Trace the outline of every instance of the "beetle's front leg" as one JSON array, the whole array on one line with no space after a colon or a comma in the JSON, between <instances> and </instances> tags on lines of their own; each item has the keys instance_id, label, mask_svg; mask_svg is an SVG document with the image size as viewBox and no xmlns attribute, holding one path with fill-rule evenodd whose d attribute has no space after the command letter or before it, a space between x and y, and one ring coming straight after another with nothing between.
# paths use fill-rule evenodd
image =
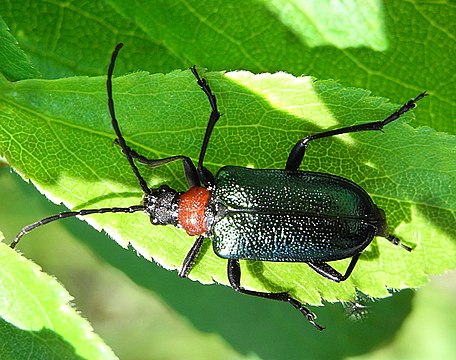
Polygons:
<instances>
[{"instance_id":1,"label":"beetle's front leg","mask_svg":"<svg viewBox=\"0 0 456 360\"><path fill-rule=\"evenodd\" d=\"M184 173L189 187L200 186L200 183L197 171L193 163L190 158L186 156L180 155L173 156L161 159L149 159L144 156L139 154L128 146L124 147L131 157L132 158L152 168L156 167L161 166L168 163L181 160L183 161ZM119 145L118 138L113 142L117 145Z\"/></svg>"},{"instance_id":2,"label":"beetle's front leg","mask_svg":"<svg viewBox=\"0 0 456 360\"><path fill-rule=\"evenodd\" d=\"M378 121L361 124L323 132L308 136L297 142L291 151L287 160L285 170L297 170L301 164L306 150L309 143L314 140L337 135L362 131L378 131L383 129L383 127L396 120L402 115L415 107L417 102L429 94L423 92L414 99L410 100L395 112L382 121Z\"/></svg>"},{"instance_id":3,"label":"beetle's front leg","mask_svg":"<svg viewBox=\"0 0 456 360\"><path fill-rule=\"evenodd\" d=\"M192 247L187 254L184 260L181 268L178 274L180 278L186 278L190 272L200 251L204 238L201 234L195 242Z\"/></svg>"},{"instance_id":4,"label":"beetle's front leg","mask_svg":"<svg viewBox=\"0 0 456 360\"><path fill-rule=\"evenodd\" d=\"M345 281L351 274L361 254L360 252L352 257L351 261L344 275L343 275L336 270L325 262L317 262L307 261L306 263L315 271L319 274L335 282Z\"/></svg>"},{"instance_id":5,"label":"beetle's front leg","mask_svg":"<svg viewBox=\"0 0 456 360\"><path fill-rule=\"evenodd\" d=\"M288 302L294 307L301 312L312 325L317 329L321 331L325 328L315 322L316 315L308 309L301 303L297 300L291 297L287 292L273 293L261 292L249 290L242 288L240 284L241 276L241 272L240 267L239 260L235 259L228 259L227 273L229 281L234 290L240 293L265 298L281 301Z\"/></svg>"}]
</instances>

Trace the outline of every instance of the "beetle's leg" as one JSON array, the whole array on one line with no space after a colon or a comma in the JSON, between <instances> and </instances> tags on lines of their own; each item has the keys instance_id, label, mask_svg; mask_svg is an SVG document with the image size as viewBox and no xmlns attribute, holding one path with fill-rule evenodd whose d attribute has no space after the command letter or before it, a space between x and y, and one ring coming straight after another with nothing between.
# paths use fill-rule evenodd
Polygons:
<instances>
[{"instance_id":1,"label":"beetle's leg","mask_svg":"<svg viewBox=\"0 0 456 360\"><path fill-rule=\"evenodd\" d=\"M189 187L200 186L200 182L196 168L192 161L189 157L181 155L173 156L167 158L159 159L149 159L139 154L134 150L127 146L126 149L131 157L148 166L153 168L159 166L175 161L183 160L184 171L186 178ZM115 143L118 144L118 140L116 139Z\"/></svg>"},{"instance_id":2,"label":"beetle's leg","mask_svg":"<svg viewBox=\"0 0 456 360\"><path fill-rule=\"evenodd\" d=\"M206 95L209 101L212 110L209 118L200 152L199 157L198 164L197 168L198 174L203 185L207 187L213 183L213 177L211 173L205 168L203 164L205 155L210 138L214 127L221 115L218 110L215 96L212 92L206 80L206 79L200 77L194 65L191 70L197 81L197 83Z\"/></svg>"},{"instance_id":3,"label":"beetle's leg","mask_svg":"<svg viewBox=\"0 0 456 360\"><path fill-rule=\"evenodd\" d=\"M406 250L410 252L412 251L412 248L401 243L400 239L396 237L393 235L386 235L385 238L392 243L397 246L400 246Z\"/></svg>"},{"instance_id":4,"label":"beetle's leg","mask_svg":"<svg viewBox=\"0 0 456 360\"><path fill-rule=\"evenodd\" d=\"M346 127L339 129L327 131L308 136L298 141L291 151L287 160L286 170L297 170L301 164L306 149L310 141L317 139L328 137L341 134L363 131L380 130L385 126L399 118L402 115L415 107L417 102L428 95L425 91L416 97L405 104L399 109L384 120Z\"/></svg>"},{"instance_id":5,"label":"beetle's leg","mask_svg":"<svg viewBox=\"0 0 456 360\"><path fill-rule=\"evenodd\" d=\"M199 156L198 165L196 169L190 158L185 156L180 155L156 160L150 160L139 154L134 150L130 148L125 144L122 146L119 139L115 140L117 144L121 145L124 153L128 153L127 157L135 158L140 162L149 166L154 167L178 160L182 160L187 181L190 187L195 186L200 186L200 183L207 187L208 187L214 183L214 176L204 167L203 163L208 144L214 127L220 116L217 106L215 97L205 79L200 77L194 65L191 70L197 81L197 83L206 95L212 108Z\"/></svg>"},{"instance_id":6,"label":"beetle's leg","mask_svg":"<svg viewBox=\"0 0 456 360\"><path fill-rule=\"evenodd\" d=\"M325 262L317 262L307 261L306 263L315 271L319 274L335 282L339 282L344 281L350 276L360 256L360 253L353 256L349 265L344 275L343 275L336 270Z\"/></svg>"},{"instance_id":7,"label":"beetle's leg","mask_svg":"<svg viewBox=\"0 0 456 360\"><path fill-rule=\"evenodd\" d=\"M203 244L204 236L200 235L195 242L187 254L184 260L181 268L178 274L180 278L186 278L190 272L200 251L202 244Z\"/></svg>"},{"instance_id":8,"label":"beetle's leg","mask_svg":"<svg viewBox=\"0 0 456 360\"><path fill-rule=\"evenodd\" d=\"M315 322L316 316L315 314L305 307L298 301L290 296L287 292L273 293L261 292L249 290L242 288L240 284L241 276L241 272L240 267L239 260L235 259L228 259L227 273L229 281L234 290L240 293L265 298L281 301L288 302L294 307L301 312L312 325L320 331L325 328Z\"/></svg>"}]
</instances>

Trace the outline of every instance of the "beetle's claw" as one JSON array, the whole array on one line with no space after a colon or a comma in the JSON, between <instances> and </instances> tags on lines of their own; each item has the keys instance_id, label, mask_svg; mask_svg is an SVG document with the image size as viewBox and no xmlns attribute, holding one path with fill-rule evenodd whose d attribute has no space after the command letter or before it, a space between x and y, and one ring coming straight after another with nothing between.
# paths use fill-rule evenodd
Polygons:
<instances>
[{"instance_id":1,"label":"beetle's claw","mask_svg":"<svg viewBox=\"0 0 456 360\"><path fill-rule=\"evenodd\" d=\"M319 324L315 322L315 320L317 317L314 313L309 311L307 308L303 308L303 313L308 321L318 330L321 331L325 329L325 327L320 325Z\"/></svg>"}]
</instances>

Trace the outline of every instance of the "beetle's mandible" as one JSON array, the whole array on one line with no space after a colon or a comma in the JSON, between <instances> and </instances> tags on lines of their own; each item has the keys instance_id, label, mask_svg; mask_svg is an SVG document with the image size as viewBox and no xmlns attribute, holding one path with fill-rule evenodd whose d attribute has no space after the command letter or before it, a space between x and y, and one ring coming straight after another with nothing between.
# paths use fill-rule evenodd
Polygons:
<instances>
[{"instance_id":1,"label":"beetle's mandible","mask_svg":"<svg viewBox=\"0 0 456 360\"><path fill-rule=\"evenodd\" d=\"M183 229L191 236L197 236L195 243L186 255L179 273L179 277L187 277L193 266L205 238L212 240L214 251L218 256L227 260L227 275L230 283L235 291L249 295L287 302L301 312L313 326L320 330L325 328L315 322L316 315L287 292L271 293L245 289L241 285L240 260L254 260L280 262L304 262L319 274L335 282L344 281L350 276L362 252L370 243L375 236L380 236L409 251L412 249L400 243L399 239L389 233L384 212L375 205L369 195L358 185L347 179L329 174L299 170L308 144L314 140L352 132L379 130L415 107L416 103L427 95L425 91L383 120L323 132L308 136L298 141L289 154L285 169L253 169L231 166L222 167L215 176L204 167L204 160L207 147L214 127L220 117L215 97L205 79L200 77L194 66L191 70L198 85L206 95L212 109L196 166L188 156L179 155L157 160L146 159L128 146L120 130L115 114L112 90L112 77L115 61L123 44L118 44L112 55L107 78L108 106L117 143L121 148L144 194L142 204L123 208L100 208L66 212L51 216L24 227L10 245L13 249L25 234L40 226L62 218L102 213L131 213L139 211L145 212L153 225L173 225ZM135 161L153 167L176 161L182 161L189 188L187 192L178 192L166 185L150 189L139 171ZM343 275L326 262L351 258L350 264Z\"/></svg>"}]
</instances>

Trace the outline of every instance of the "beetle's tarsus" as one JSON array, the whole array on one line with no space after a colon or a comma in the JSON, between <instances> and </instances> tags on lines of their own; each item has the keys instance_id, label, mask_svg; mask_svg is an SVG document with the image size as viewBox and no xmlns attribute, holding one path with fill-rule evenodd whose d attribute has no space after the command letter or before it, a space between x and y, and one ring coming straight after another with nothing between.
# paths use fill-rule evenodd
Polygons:
<instances>
[{"instance_id":1,"label":"beetle's tarsus","mask_svg":"<svg viewBox=\"0 0 456 360\"><path fill-rule=\"evenodd\" d=\"M288 295L288 292L287 295L287 301L294 307L304 315L310 324L311 323L317 330L321 331L325 329L325 327L320 325L314 321L317 317L317 316L300 302L297 300Z\"/></svg>"},{"instance_id":2,"label":"beetle's tarsus","mask_svg":"<svg viewBox=\"0 0 456 360\"><path fill-rule=\"evenodd\" d=\"M325 326L322 326L315 322L314 320L316 317L316 315L312 313L313 314L306 315L307 320L319 331L323 331L325 328Z\"/></svg>"},{"instance_id":3,"label":"beetle's tarsus","mask_svg":"<svg viewBox=\"0 0 456 360\"><path fill-rule=\"evenodd\" d=\"M410 252L413 250L412 248L403 244L400 240L400 239L393 235L387 235L386 238L388 240L392 243L397 246L399 246L406 250Z\"/></svg>"}]
</instances>

